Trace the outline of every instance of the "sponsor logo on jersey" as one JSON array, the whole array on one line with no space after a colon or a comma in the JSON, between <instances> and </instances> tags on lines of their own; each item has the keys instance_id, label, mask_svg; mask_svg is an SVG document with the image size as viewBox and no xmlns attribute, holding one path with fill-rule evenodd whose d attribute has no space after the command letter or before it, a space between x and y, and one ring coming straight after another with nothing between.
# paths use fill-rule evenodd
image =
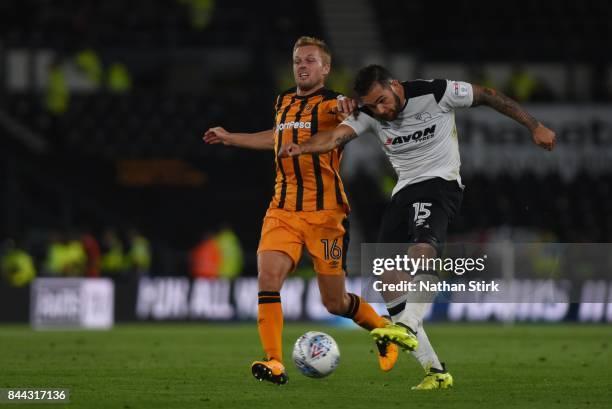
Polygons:
<instances>
[{"instance_id":1,"label":"sponsor logo on jersey","mask_svg":"<svg viewBox=\"0 0 612 409\"><path fill-rule=\"evenodd\" d=\"M403 136L391 137L387 137L384 145L396 145L401 144L408 143L412 141L417 142L421 142L429 139L434 136L435 132L436 124L422 130L418 130L411 134Z\"/></svg>"},{"instance_id":2,"label":"sponsor logo on jersey","mask_svg":"<svg viewBox=\"0 0 612 409\"><path fill-rule=\"evenodd\" d=\"M310 121L306 122L298 121L292 121L290 122L282 123L277 125L276 129L278 130L276 131L281 131L285 129L293 129L291 128L300 129L310 129L311 127L311 123Z\"/></svg>"}]
</instances>

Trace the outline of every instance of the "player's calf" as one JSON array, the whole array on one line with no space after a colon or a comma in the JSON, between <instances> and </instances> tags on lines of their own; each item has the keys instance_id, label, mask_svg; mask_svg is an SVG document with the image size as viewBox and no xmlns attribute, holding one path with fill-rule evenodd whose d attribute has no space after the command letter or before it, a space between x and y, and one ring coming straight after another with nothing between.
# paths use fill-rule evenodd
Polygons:
<instances>
[{"instance_id":1,"label":"player's calf","mask_svg":"<svg viewBox=\"0 0 612 409\"><path fill-rule=\"evenodd\" d=\"M352 319L356 324L369 331L375 328L386 327L390 322L376 313L370 304L357 295L350 293L345 293L339 297L334 297L335 294L323 289L322 294L324 295L322 300L324 305L330 313ZM393 368L398 358L398 351L397 347L387 340L380 340L376 342L380 369L386 372Z\"/></svg>"},{"instance_id":2,"label":"player's calf","mask_svg":"<svg viewBox=\"0 0 612 409\"><path fill-rule=\"evenodd\" d=\"M351 296L354 294L343 293L343 296L335 297L325 297L321 300L324 306L330 314L341 316L345 316L352 307L353 300Z\"/></svg>"}]
</instances>

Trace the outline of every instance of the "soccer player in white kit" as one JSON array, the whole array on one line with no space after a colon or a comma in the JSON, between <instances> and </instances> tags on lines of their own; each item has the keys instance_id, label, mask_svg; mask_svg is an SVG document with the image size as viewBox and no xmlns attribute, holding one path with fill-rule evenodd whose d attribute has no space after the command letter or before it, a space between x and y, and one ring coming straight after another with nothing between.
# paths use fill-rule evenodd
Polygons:
<instances>
[{"instance_id":1,"label":"soccer player in white kit","mask_svg":"<svg viewBox=\"0 0 612 409\"><path fill-rule=\"evenodd\" d=\"M384 68L378 65L371 65L359 70L354 86L360 105L360 110L332 130L320 132L301 144L288 143L279 151L279 156L294 156L304 154L322 154L342 146L363 133L374 133L379 138L383 150L388 157L398 176L391 200L383 216L378 239L378 243L411 243L407 251L410 258L438 258L445 240L448 226L459 210L463 193L460 172L460 160L455 115L455 109L486 105L522 124L530 131L535 144L549 151L553 149L555 142L555 133L540 123L515 101L496 90L465 82L437 79L399 82ZM423 318L432 303L433 295L395 293L393 296L382 294L394 324L371 331L376 340L388 340L411 352L423 367L427 375L413 390L444 389L452 386L453 378L440 361L431 344L423 327ZM418 271L412 281L436 281L435 271Z\"/></svg>"}]
</instances>

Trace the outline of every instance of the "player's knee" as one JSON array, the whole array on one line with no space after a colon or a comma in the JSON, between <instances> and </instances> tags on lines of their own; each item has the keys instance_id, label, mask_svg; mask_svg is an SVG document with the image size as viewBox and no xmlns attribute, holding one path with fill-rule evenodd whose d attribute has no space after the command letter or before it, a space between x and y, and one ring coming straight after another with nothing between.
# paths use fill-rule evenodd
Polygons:
<instances>
[{"instance_id":1,"label":"player's knee","mask_svg":"<svg viewBox=\"0 0 612 409\"><path fill-rule=\"evenodd\" d=\"M427 257L434 257L436 253L436 249L432 245L428 243L416 243L411 246L409 251L409 255L414 258Z\"/></svg>"},{"instance_id":2,"label":"player's knee","mask_svg":"<svg viewBox=\"0 0 612 409\"><path fill-rule=\"evenodd\" d=\"M425 258L435 257L439 255L440 245L439 241L432 235L428 233L424 233L417 235L414 240L412 245L409 250L409 255L412 257L427 257Z\"/></svg>"},{"instance_id":3,"label":"player's knee","mask_svg":"<svg viewBox=\"0 0 612 409\"><path fill-rule=\"evenodd\" d=\"M271 269L259 270L258 279L259 289L265 291L280 291L284 280L285 274L279 270Z\"/></svg>"},{"instance_id":4,"label":"player's knee","mask_svg":"<svg viewBox=\"0 0 612 409\"><path fill-rule=\"evenodd\" d=\"M265 252L258 256L258 281L260 291L280 291L283 283L288 274L292 270L293 264L292 260L287 256L281 253L273 252Z\"/></svg>"}]
</instances>

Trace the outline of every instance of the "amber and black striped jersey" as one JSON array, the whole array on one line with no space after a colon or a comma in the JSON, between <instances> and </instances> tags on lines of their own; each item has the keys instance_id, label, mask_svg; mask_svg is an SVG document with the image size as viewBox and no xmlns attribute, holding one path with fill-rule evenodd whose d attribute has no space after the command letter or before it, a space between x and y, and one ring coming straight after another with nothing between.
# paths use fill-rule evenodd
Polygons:
<instances>
[{"instance_id":1,"label":"amber and black striped jersey","mask_svg":"<svg viewBox=\"0 0 612 409\"><path fill-rule=\"evenodd\" d=\"M276 169L275 194L269 207L295 211L313 211L343 207L348 213L349 207L339 172L342 149L336 149L324 154L301 155L289 158L278 158L278 152L282 145L289 142L300 143L308 139L317 132L333 129L340 123L335 114L339 93L323 88L308 96L297 96L295 86L279 95L276 100L274 126Z\"/></svg>"}]
</instances>

